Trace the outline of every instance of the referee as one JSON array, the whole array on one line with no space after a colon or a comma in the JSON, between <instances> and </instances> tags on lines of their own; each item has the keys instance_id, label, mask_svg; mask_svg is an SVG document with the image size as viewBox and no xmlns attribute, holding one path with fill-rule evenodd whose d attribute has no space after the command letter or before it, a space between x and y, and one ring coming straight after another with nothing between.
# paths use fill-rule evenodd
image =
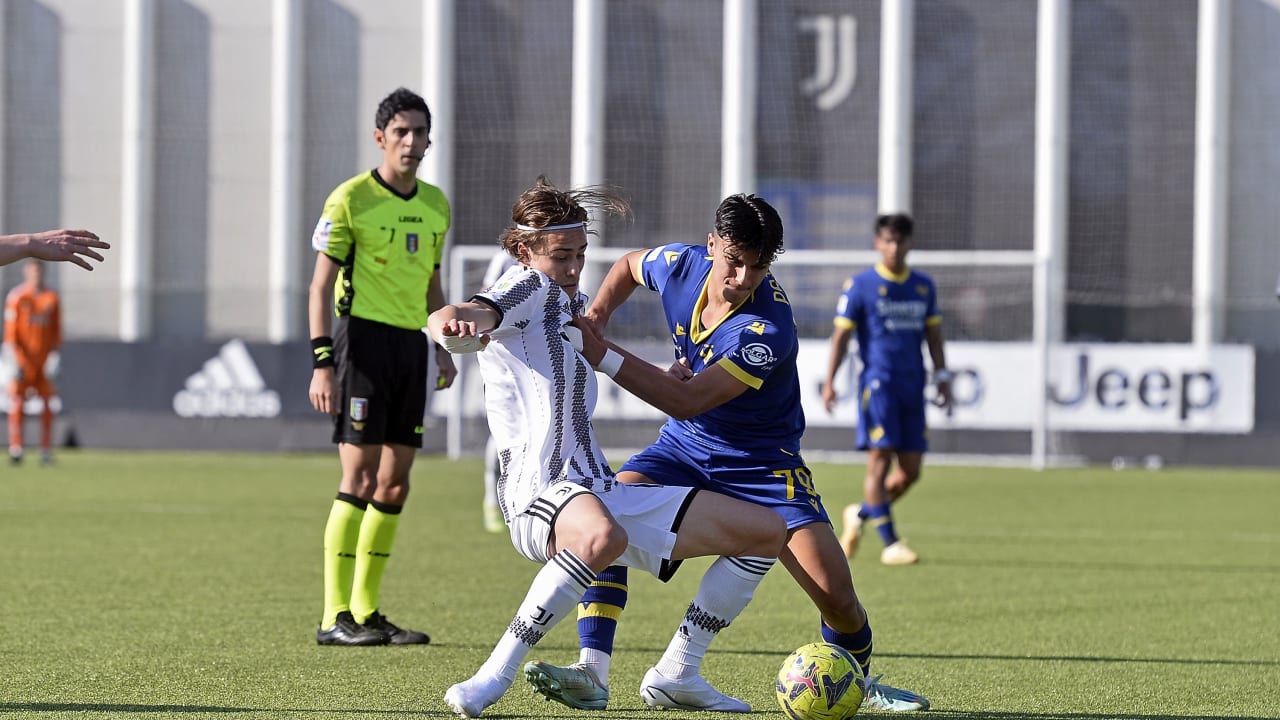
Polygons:
<instances>
[{"instance_id":1,"label":"referee","mask_svg":"<svg viewBox=\"0 0 1280 720\"><path fill-rule=\"evenodd\" d=\"M338 445L342 476L324 531L324 609L316 638L321 645L428 644L427 634L395 626L379 611L380 586L409 489L410 470L422 441L429 353L423 330L429 311L446 305L439 272L451 208L441 189L416 179L417 169L430 144L431 113L422 97L401 87L380 101L373 137L383 154L380 166L340 184L328 197L311 241L317 255L309 293L308 314L314 366L309 392L312 407L333 417L333 441ZM457 372L449 353L436 353L438 388L450 386Z\"/></svg>"}]
</instances>

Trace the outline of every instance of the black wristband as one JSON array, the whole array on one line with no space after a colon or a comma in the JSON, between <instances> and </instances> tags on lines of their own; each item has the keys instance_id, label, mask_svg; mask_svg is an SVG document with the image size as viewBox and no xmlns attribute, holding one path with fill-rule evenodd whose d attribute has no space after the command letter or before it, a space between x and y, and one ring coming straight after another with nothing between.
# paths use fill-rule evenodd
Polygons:
<instances>
[{"instance_id":1,"label":"black wristband","mask_svg":"<svg viewBox=\"0 0 1280 720\"><path fill-rule=\"evenodd\" d=\"M333 341L331 337L325 336L310 339L313 356L313 368L319 368L334 367L335 364L333 354Z\"/></svg>"}]
</instances>

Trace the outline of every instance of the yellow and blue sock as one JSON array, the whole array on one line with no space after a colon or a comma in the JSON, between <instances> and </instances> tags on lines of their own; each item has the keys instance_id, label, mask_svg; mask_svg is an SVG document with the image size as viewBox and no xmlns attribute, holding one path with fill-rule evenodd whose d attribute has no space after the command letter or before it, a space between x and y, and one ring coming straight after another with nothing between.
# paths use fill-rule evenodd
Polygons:
<instances>
[{"instance_id":1,"label":"yellow and blue sock","mask_svg":"<svg viewBox=\"0 0 1280 720\"><path fill-rule=\"evenodd\" d=\"M578 628L580 639L580 661L593 671L602 685L608 686L611 656L619 618L626 604L628 595L628 575L626 566L610 566L598 574L587 590L579 604L578 615Z\"/></svg>"},{"instance_id":2,"label":"yellow and blue sock","mask_svg":"<svg viewBox=\"0 0 1280 720\"><path fill-rule=\"evenodd\" d=\"M898 541L898 537L894 526L889 503L868 505L864 504L864 508L867 514L867 518L876 529L886 547Z\"/></svg>"},{"instance_id":3,"label":"yellow and blue sock","mask_svg":"<svg viewBox=\"0 0 1280 720\"><path fill-rule=\"evenodd\" d=\"M829 627L825 622L821 623L821 634L825 642L837 645L849 651L862 669L864 676L870 677L870 664L873 646L872 637L872 630L868 620L861 629L853 633L841 633Z\"/></svg>"}]
</instances>

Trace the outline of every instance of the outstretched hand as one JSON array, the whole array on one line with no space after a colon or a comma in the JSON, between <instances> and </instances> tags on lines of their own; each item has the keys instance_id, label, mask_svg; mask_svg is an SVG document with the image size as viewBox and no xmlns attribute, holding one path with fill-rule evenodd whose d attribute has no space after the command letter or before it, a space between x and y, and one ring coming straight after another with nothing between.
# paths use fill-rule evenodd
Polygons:
<instances>
[{"instance_id":1,"label":"outstretched hand","mask_svg":"<svg viewBox=\"0 0 1280 720\"><path fill-rule=\"evenodd\" d=\"M608 322L608 317L600 313L595 306L590 306L582 317L594 327L598 337L603 338L603 334Z\"/></svg>"},{"instance_id":2,"label":"outstretched hand","mask_svg":"<svg viewBox=\"0 0 1280 720\"><path fill-rule=\"evenodd\" d=\"M687 357L681 357L667 369L667 374L683 382L691 379L694 375Z\"/></svg>"},{"instance_id":3,"label":"outstretched hand","mask_svg":"<svg viewBox=\"0 0 1280 720\"><path fill-rule=\"evenodd\" d=\"M463 354L483 351L491 338L487 333L478 333L476 322L463 320L456 318L450 318L441 322L435 333L435 340L447 351L451 354Z\"/></svg>"},{"instance_id":4,"label":"outstretched hand","mask_svg":"<svg viewBox=\"0 0 1280 720\"><path fill-rule=\"evenodd\" d=\"M97 235L87 230L73 229L60 229L31 234L29 238L28 256L49 261L67 261L91 271L95 268L85 258L89 258L101 262L105 258L94 249L110 249L110 244L101 240Z\"/></svg>"},{"instance_id":5,"label":"outstretched hand","mask_svg":"<svg viewBox=\"0 0 1280 720\"><path fill-rule=\"evenodd\" d=\"M582 347L580 351L586 360L594 367L600 362L608 348L601 332L597 325L586 316L574 317L569 326L577 328L581 333L581 339Z\"/></svg>"}]
</instances>

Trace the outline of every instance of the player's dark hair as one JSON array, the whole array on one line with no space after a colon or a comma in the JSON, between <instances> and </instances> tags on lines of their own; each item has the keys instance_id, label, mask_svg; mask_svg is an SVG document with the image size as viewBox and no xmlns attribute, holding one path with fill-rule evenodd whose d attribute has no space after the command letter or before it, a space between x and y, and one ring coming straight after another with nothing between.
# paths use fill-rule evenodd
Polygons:
<instances>
[{"instance_id":1,"label":"player's dark hair","mask_svg":"<svg viewBox=\"0 0 1280 720\"><path fill-rule=\"evenodd\" d=\"M375 117L376 129L385 130L390 121L400 112L417 110L423 112L426 118L427 131L430 132L432 120L430 111L424 99L419 95L403 87L399 87L388 95L379 103Z\"/></svg>"},{"instance_id":2,"label":"player's dark hair","mask_svg":"<svg viewBox=\"0 0 1280 720\"><path fill-rule=\"evenodd\" d=\"M891 232L905 238L913 235L914 224L910 215L902 212L896 213L888 213L879 215L876 220L875 231L877 236L882 229L887 229Z\"/></svg>"},{"instance_id":3,"label":"player's dark hair","mask_svg":"<svg viewBox=\"0 0 1280 720\"><path fill-rule=\"evenodd\" d=\"M754 195L737 194L723 199L716 212L715 233L728 244L733 246L737 252L750 251L757 253L760 265L770 265L784 250L783 243L784 239L783 224L777 211L763 199Z\"/></svg>"},{"instance_id":4,"label":"player's dark hair","mask_svg":"<svg viewBox=\"0 0 1280 720\"><path fill-rule=\"evenodd\" d=\"M522 193L512 207L511 218L513 224L536 229L528 230L512 227L505 229L499 239L499 244L514 257L518 257L518 245L523 242L532 252L539 252L547 240L540 229L552 226L582 222L588 234L598 234L589 224L589 210L621 217L629 217L631 213L630 205L615 189L602 186L594 186L562 191L541 174L532 186Z\"/></svg>"}]
</instances>

